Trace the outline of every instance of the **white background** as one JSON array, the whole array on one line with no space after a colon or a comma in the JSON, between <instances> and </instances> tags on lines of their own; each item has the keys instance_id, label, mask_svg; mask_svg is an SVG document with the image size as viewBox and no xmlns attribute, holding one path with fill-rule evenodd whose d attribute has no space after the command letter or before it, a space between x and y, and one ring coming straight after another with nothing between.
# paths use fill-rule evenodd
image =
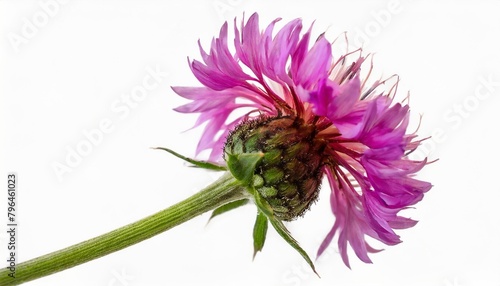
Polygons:
<instances>
[{"instance_id":1,"label":"white background","mask_svg":"<svg viewBox=\"0 0 500 286\"><path fill-rule=\"evenodd\" d=\"M322 279L312 274L299 255L270 229L264 251L252 262L252 228L256 208L249 206L219 218L206 226L207 214L142 243L95 261L27 284L32 285L106 285L125 286L148 285L454 285L500 286L500 231L498 139L500 80L499 2L447 1L274 1L214 0L204 1L69 1L44 8L49 1L4 1L0 2L1 54L0 76L1 108L0 175L14 170L19 175L18 210L18 258L23 261L73 244L136 220L180 201L214 180L217 174L191 168L164 152L148 149L153 146L166 146L192 157L201 129L184 132L193 125L197 116L175 113L173 108L187 102L170 91L171 85L198 85L187 64L187 57L200 59L197 46L198 38L206 48L224 21L257 11L261 16L261 28L278 16L287 21L302 16L306 27L316 18L314 33L318 35L325 30L333 37L347 31L352 44L364 40L365 51L375 52L376 77L398 73L402 78L399 93L402 97L410 90L414 126L422 113L421 137L435 135L425 146L430 158L440 160L419 172L419 177L432 182L434 186L421 203L407 214L420 221L413 229L399 231L404 242L372 256L373 264L365 265L350 252L352 271L344 267L334 242L326 255L315 262ZM325 185L318 203L306 217L287 225L301 244L313 257L320 242L333 223L328 202L328 189ZM64 164L69 151L86 141L84 132L98 128L103 119L113 126L82 160L59 180L53 168L54 164ZM167 73L128 114L116 112L112 106L124 106L121 99L143 83L148 67ZM1 261L7 258L7 236L3 230L0 236ZM0 222L6 223L6 191L0 197ZM26 28L27 22L35 24L35 30Z\"/></svg>"}]
</instances>

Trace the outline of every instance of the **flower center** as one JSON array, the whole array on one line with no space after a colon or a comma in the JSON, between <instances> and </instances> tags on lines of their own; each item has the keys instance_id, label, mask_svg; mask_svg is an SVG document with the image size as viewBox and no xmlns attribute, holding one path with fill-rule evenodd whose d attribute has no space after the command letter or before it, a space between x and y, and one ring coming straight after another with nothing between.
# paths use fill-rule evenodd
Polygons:
<instances>
[{"instance_id":1,"label":"flower center","mask_svg":"<svg viewBox=\"0 0 500 286\"><path fill-rule=\"evenodd\" d=\"M323 152L326 146L326 141L318 138L316 125L312 124L306 124L302 118L287 116L279 116L277 117L262 117L241 123L228 137L224 150L226 161L229 154L234 155L259 152L264 155L255 168L252 184L261 197L265 199L273 209L274 215L282 220L289 221L303 215L316 200L318 196L322 178Z\"/></svg>"}]
</instances>

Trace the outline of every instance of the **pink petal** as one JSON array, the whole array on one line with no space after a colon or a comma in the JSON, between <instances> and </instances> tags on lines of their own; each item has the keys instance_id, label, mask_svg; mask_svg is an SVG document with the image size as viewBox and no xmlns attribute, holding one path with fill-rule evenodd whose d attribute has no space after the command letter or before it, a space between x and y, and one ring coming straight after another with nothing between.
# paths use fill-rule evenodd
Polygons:
<instances>
[{"instance_id":1,"label":"pink petal","mask_svg":"<svg viewBox=\"0 0 500 286\"><path fill-rule=\"evenodd\" d=\"M306 88L310 88L317 85L319 81L327 77L327 73L331 65L332 56L331 51L331 45L324 37L320 37L309 51L308 51L298 69L296 74L294 74L294 80L297 85L301 85Z\"/></svg>"}]
</instances>

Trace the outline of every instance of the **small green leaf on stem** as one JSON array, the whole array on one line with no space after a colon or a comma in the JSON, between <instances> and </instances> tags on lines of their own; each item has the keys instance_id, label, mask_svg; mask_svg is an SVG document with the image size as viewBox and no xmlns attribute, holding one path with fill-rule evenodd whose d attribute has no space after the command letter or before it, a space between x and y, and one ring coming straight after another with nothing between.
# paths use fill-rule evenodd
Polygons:
<instances>
[{"instance_id":1,"label":"small green leaf on stem","mask_svg":"<svg viewBox=\"0 0 500 286\"><path fill-rule=\"evenodd\" d=\"M200 161L189 158L182 155L170 149L162 147L153 147L152 149L164 150L173 155L192 164L196 167L197 167L210 170L221 171L226 171L227 169L226 167L205 161Z\"/></svg>"},{"instance_id":2,"label":"small green leaf on stem","mask_svg":"<svg viewBox=\"0 0 500 286\"><path fill-rule=\"evenodd\" d=\"M218 208L213 211L212 214L207 223L215 217L222 214L247 204L249 201L249 199L243 199L241 200L233 201Z\"/></svg>"},{"instance_id":3,"label":"small green leaf on stem","mask_svg":"<svg viewBox=\"0 0 500 286\"><path fill-rule=\"evenodd\" d=\"M265 215L266 217L271 223L280 236L287 242L296 250L297 250L310 266L316 275L320 277L316 270L314 265L312 261L309 257L307 253L301 248L296 240L292 237L290 233L286 228L282 221L275 217L272 209L268 202L261 197L259 193L253 190L256 206L258 207L259 213ZM246 189L251 189L250 187Z\"/></svg>"},{"instance_id":4,"label":"small green leaf on stem","mask_svg":"<svg viewBox=\"0 0 500 286\"><path fill-rule=\"evenodd\" d=\"M254 252L253 259L255 259L255 255L260 251L262 250L265 242L268 226L268 219L265 214L260 211L259 210L257 216L253 231L254 245Z\"/></svg>"},{"instance_id":5,"label":"small green leaf on stem","mask_svg":"<svg viewBox=\"0 0 500 286\"><path fill-rule=\"evenodd\" d=\"M315 267L313 263L306 252L300 247L298 243L291 235L284 225L283 222L273 217L269 217L269 219L271 223L280 236L288 242L293 248L297 250L310 266L314 272L318 277L320 277L318 273L316 271Z\"/></svg>"}]
</instances>

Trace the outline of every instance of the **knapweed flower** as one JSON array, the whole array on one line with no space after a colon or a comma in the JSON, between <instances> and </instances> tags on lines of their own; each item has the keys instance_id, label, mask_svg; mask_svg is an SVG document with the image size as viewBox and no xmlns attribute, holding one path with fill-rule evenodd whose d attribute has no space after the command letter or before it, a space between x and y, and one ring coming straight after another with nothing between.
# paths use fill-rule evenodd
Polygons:
<instances>
[{"instance_id":1,"label":"knapweed flower","mask_svg":"<svg viewBox=\"0 0 500 286\"><path fill-rule=\"evenodd\" d=\"M332 44L322 35L311 41L311 28L304 32L301 19L296 19L286 24L277 33L273 32L275 25L280 19L276 19L263 30L259 29L258 14L253 14L247 22L243 20L239 29L235 21L233 49L229 47L227 22L222 26L219 36L213 40L209 52L200 47L202 62L193 59L189 64L194 75L203 86L199 87L172 87L178 95L193 101L175 109L184 113L200 113L196 126L207 123L196 151L210 150L209 160L215 162L240 154L259 154L259 160L255 162L251 186L266 203L274 216L280 220L289 221L301 216L316 199L324 175L328 179L331 191L330 202L335 221L319 249L318 254L322 253L338 234L338 247L344 263L348 266L347 243L362 261L371 263L368 253L377 251L366 243L367 235L390 246L402 242L394 230L412 227L417 221L397 215L401 211L418 202L431 187L430 183L415 179L414 174L425 166L427 161L413 161L407 155L420 145L416 133L406 133L409 122L409 106L405 103L394 102L397 81L388 92L379 91L386 81L376 81L372 84L361 78L360 71L367 58L358 50L338 56L332 55Z\"/></svg>"}]
</instances>

